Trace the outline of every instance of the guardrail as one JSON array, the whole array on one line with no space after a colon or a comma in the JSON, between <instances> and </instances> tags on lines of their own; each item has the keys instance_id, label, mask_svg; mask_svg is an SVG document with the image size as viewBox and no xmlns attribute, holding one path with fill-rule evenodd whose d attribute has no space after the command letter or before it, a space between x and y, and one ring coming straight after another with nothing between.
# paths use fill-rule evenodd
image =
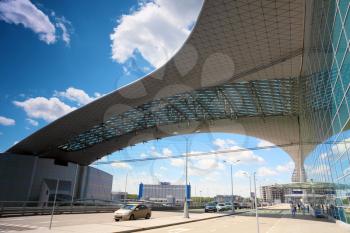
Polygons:
<instances>
[{"instance_id":1,"label":"guardrail","mask_svg":"<svg viewBox=\"0 0 350 233\"><path fill-rule=\"evenodd\" d=\"M0 217L20 216L31 215L44 215L51 214L53 207L53 202L47 202L43 203L37 202L10 202L0 202ZM112 212L120 208L121 204L113 203L107 204L103 204L76 202L71 203L61 202L57 202L54 210L54 214L64 214L71 213L69 214L80 213L85 213Z\"/></svg>"},{"instance_id":2,"label":"guardrail","mask_svg":"<svg viewBox=\"0 0 350 233\"><path fill-rule=\"evenodd\" d=\"M42 202L24 201L20 202L8 201L0 201L0 217L22 216L41 215L48 215L52 213L53 207L53 202ZM86 201L64 202L60 201L55 203L54 214L67 214L90 213L104 213L113 212L121 207L122 203L109 202L93 201ZM141 201L138 203L142 203L148 206L153 210L162 211L179 211L183 209L183 206L179 205L170 206L163 203L159 203L146 201ZM205 203L190 202L190 209L200 209L204 208ZM128 201L134 203L136 201Z\"/></svg>"}]
</instances>

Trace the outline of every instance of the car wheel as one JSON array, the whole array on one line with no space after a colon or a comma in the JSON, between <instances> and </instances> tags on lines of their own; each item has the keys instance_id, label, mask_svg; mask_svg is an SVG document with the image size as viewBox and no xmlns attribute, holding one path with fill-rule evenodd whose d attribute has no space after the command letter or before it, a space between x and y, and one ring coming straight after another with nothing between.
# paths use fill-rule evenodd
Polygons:
<instances>
[{"instance_id":1,"label":"car wheel","mask_svg":"<svg viewBox=\"0 0 350 233\"><path fill-rule=\"evenodd\" d=\"M205 210L205 214L206 213L209 211Z\"/></svg>"},{"instance_id":2,"label":"car wheel","mask_svg":"<svg viewBox=\"0 0 350 233\"><path fill-rule=\"evenodd\" d=\"M148 213L147 212L145 219L150 219L151 215Z\"/></svg>"},{"instance_id":3,"label":"car wheel","mask_svg":"<svg viewBox=\"0 0 350 233\"><path fill-rule=\"evenodd\" d=\"M116 222L120 221L118 220L120 219L115 219Z\"/></svg>"},{"instance_id":4,"label":"car wheel","mask_svg":"<svg viewBox=\"0 0 350 233\"><path fill-rule=\"evenodd\" d=\"M135 216L132 214L129 218L129 220L135 220Z\"/></svg>"}]
</instances>

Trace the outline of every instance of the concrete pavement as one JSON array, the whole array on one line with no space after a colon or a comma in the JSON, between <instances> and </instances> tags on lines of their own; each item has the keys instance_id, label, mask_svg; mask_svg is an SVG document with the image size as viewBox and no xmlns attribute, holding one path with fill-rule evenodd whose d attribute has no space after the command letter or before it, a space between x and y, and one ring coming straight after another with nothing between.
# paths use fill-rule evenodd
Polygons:
<instances>
[{"instance_id":1,"label":"concrete pavement","mask_svg":"<svg viewBox=\"0 0 350 233\"><path fill-rule=\"evenodd\" d=\"M9 218L0 218L0 233L20 231L25 232L71 232L115 232L132 231L147 228L157 227L162 225L177 224L190 221L198 220L227 215L227 213L206 213L202 210L193 211L193 209L190 214L191 219L183 219L183 212L156 211L152 211L152 216L150 220L141 219L130 221L115 222L112 213L74 214L55 215L54 217L51 231L48 228L50 220L50 215L42 216L15 217Z\"/></svg>"},{"instance_id":2,"label":"concrete pavement","mask_svg":"<svg viewBox=\"0 0 350 233\"><path fill-rule=\"evenodd\" d=\"M292 217L288 209L280 209L276 208L268 209L259 210L261 216L259 220L260 233L348 233L350 232L349 228L341 226L327 219L318 219L306 214L299 213L296 217ZM212 232L229 233L234 232L255 233L257 232L256 223L256 219L254 213L236 215L230 216L198 222L175 226L162 228L146 231L143 232L148 233L179 233L186 232L195 233Z\"/></svg>"},{"instance_id":3,"label":"concrete pavement","mask_svg":"<svg viewBox=\"0 0 350 233\"><path fill-rule=\"evenodd\" d=\"M254 212L244 213L228 216L227 213L204 213L200 210L195 213L191 212L191 219L184 219L181 212L152 211L152 218L149 220L141 219L133 221L114 222L112 213L91 214L55 215L51 232L48 228L50 216L38 216L7 218L0 218L0 232L14 232L19 231L31 233L60 233L85 232L90 233L101 232L130 232L139 231L152 233L163 232L175 233L180 232L232 232L233 229L235 232L256 233L256 220ZM300 213L295 217L291 216L288 205L266 208L259 210L260 218L260 233L314 233L341 233L350 232L349 229L343 228L331 221L324 219L317 219L309 215Z\"/></svg>"}]
</instances>

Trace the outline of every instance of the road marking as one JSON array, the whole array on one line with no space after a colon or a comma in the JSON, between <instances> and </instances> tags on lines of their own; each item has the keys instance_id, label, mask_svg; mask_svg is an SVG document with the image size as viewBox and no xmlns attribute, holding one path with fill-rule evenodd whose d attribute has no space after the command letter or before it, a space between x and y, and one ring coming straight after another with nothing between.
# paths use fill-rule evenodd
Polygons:
<instances>
[{"instance_id":1,"label":"road marking","mask_svg":"<svg viewBox=\"0 0 350 233\"><path fill-rule=\"evenodd\" d=\"M1 222L10 221L21 221L26 219L22 218L19 218L13 219L9 218L5 220L0 220L0 224Z\"/></svg>"},{"instance_id":2,"label":"road marking","mask_svg":"<svg viewBox=\"0 0 350 233\"><path fill-rule=\"evenodd\" d=\"M42 222L37 222L40 224L46 224L51 222L49 221L46 221ZM52 221L52 223L57 223L62 221Z\"/></svg>"}]
</instances>

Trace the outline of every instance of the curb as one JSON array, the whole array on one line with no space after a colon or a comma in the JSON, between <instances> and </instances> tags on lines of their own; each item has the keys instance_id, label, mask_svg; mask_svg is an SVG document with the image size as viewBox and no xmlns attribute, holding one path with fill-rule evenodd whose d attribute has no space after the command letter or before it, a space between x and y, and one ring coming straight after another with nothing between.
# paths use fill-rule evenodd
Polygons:
<instances>
[{"instance_id":1,"label":"curb","mask_svg":"<svg viewBox=\"0 0 350 233\"><path fill-rule=\"evenodd\" d=\"M242 212L236 213L228 214L216 216L200 219L188 220L190 221L183 222L179 222L167 224L155 226L146 227L137 229L130 230L126 230L114 232L115 233L128 233L144 231L149 230L162 228L179 225L191 223L196 222L213 219L230 216L232 215L236 215L249 212L250 211L244 211L246 212Z\"/></svg>"}]
</instances>

